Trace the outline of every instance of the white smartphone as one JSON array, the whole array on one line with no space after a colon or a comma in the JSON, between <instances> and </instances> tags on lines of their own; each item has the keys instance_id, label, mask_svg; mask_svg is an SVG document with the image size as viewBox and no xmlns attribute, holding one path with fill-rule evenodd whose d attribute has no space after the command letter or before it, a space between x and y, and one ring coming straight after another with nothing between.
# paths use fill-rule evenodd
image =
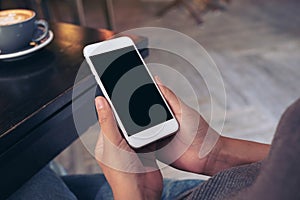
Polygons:
<instances>
[{"instance_id":1,"label":"white smartphone","mask_svg":"<svg viewBox=\"0 0 300 200\"><path fill-rule=\"evenodd\" d=\"M165 137L177 131L179 126L177 121L150 73L145 63L133 42L129 37L121 37L97 43L86 46L83 51L85 57L96 80L113 111L119 127L131 147L138 148Z\"/></svg>"}]
</instances>

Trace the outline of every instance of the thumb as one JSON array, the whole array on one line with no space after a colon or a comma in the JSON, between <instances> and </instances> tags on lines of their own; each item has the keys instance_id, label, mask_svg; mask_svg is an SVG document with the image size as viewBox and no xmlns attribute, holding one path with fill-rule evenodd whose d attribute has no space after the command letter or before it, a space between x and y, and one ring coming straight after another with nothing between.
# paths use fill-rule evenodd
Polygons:
<instances>
[{"instance_id":1,"label":"thumb","mask_svg":"<svg viewBox=\"0 0 300 200\"><path fill-rule=\"evenodd\" d=\"M103 134L105 136L114 144L116 145L120 143L122 139L122 136L121 136L111 108L107 101L104 97L100 96L98 97L96 97L95 102L98 116L98 120L101 128L101 131Z\"/></svg>"}]
</instances>

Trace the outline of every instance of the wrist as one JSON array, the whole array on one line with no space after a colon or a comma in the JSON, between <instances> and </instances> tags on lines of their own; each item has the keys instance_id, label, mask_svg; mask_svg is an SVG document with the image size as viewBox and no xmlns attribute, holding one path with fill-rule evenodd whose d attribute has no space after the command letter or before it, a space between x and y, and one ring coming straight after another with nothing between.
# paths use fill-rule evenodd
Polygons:
<instances>
[{"instance_id":1,"label":"wrist","mask_svg":"<svg viewBox=\"0 0 300 200\"><path fill-rule=\"evenodd\" d=\"M129 199L137 200L142 199L151 200L160 199L161 197L163 184L162 186L162 179L160 176L161 180L157 180L154 173L154 175L150 173L144 174L124 173L125 177L119 174L118 178L114 178L112 181L108 181L111 187L113 193L114 199L118 200ZM149 178L151 175L151 179Z\"/></svg>"},{"instance_id":2,"label":"wrist","mask_svg":"<svg viewBox=\"0 0 300 200\"><path fill-rule=\"evenodd\" d=\"M136 200L156 200L161 199L161 191L159 192L154 191L150 190L149 189L142 186L139 186L133 183L133 184L125 186L123 183L119 188L114 187L115 188L112 188L114 199L117 200L129 199ZM120 187L121 187L123 188L121 190Z\"/></svg>"},{"instance_id":3,"label":"wrist","mask_svg":"<svg viewBox=\"0 0 300 200\"><path fill-rule=\"evenodd\" d=\"M206 175L211 176L218 172L220 170L217 170L218 166L218 161L220 158L222 154L222 151L225 145L226 141L225 141L226 139L222 136L220 136L217 142L211 151L206 157L206 161L204 166L203 169L202 174Z\"/></svg>"},{"instance_id":4,"label":"wrist","mask_svg":"<svg viewBox=\"0 0 300 200\"><path fill-rule=\"evenodd\" d=\"M213 175L223 170L236 166L256 162L264 159L268 155L270 145L254 142L220 136L219 140L215 147L208 156L207 161L205 167L204 173L208 175Z\"/></svg>"}]
</instances>

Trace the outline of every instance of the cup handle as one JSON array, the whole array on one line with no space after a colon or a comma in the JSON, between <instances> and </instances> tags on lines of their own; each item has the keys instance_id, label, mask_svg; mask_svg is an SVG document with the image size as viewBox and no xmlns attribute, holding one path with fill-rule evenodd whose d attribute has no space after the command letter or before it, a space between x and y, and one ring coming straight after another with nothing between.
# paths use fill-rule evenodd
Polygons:
<instances>
[{"instance_id":1,"label":"cup handle","mask_svg":"<svg viewBox=\"0 0 300 200\"><path fill-rule=\"evenodd\" d=\"M39 27L44 27L43 32L43 34L37 38L33 38L32 41L34 42L38 42L45 38L48 34L49 26L47 22L48 21L46 21L42 19L38 20L37 20L34 22L35 26L35 30Z\"/></svg>"}]
</instances>

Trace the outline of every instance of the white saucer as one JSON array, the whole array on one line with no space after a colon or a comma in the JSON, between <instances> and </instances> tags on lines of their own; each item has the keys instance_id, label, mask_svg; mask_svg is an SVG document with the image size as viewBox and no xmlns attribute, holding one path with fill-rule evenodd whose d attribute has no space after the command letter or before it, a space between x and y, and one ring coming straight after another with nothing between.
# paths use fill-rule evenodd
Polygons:
<instances>
[{"instance_id":1,"label":"white saucer","mask_svg":"<svg viewBox=\"0 0 300 200\"><path fill-rule=\"evenodd\" d=\"M6 54L0 54L0 59L5 59L14 58L25 55L29 54L38 50L44 47L50 43L53 40L54 36L53 32L50 30L49 29L49 34L47 38L43 40L40 44L36 44L35 46L30 46L26 49L17 52Z\"/></svg>"}]
</instances>

